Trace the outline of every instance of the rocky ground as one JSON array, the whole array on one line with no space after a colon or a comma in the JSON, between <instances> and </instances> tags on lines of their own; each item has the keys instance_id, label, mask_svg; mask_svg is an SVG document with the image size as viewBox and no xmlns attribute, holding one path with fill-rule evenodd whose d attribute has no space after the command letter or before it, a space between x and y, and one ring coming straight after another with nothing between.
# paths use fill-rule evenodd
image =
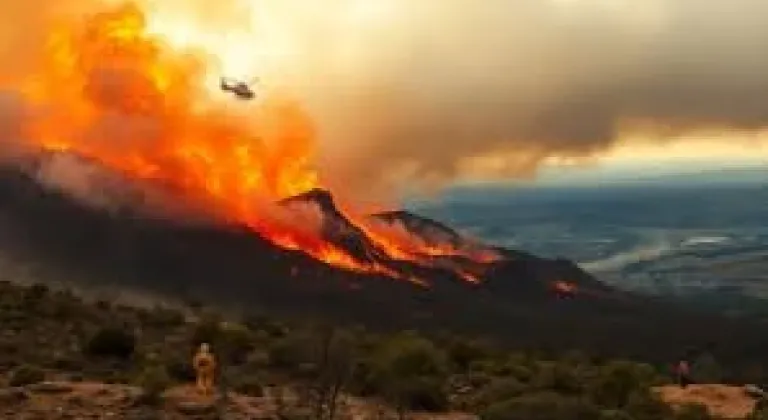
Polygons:
<instances>
[{"instance_id":1,"label":"rocky ground","mask_svg":"<svg viewBox=\"0 0 768 420\"><path fill-rule=\"evenodd\" d=\"M142 401L140 388L125 385L88 382L60 382L43 382L21 387L7 387L0 390L0 412L3 419L13 420L96 419L117 419L136 420L217 419L238 420L311 418L309 414L292 411L291 397L284 401L268 390L263 397L254 397L233 393L224 398L220 396L212 397L201 396L190 386L179 386L167 390L155 405ZM339 419L394 419L398 417L391 410L373 403L345 397L340 405ZM412 413L407 415L407 419L473 420L475 416L463 414L424 414Z\"/></svg>"}]
</instances>

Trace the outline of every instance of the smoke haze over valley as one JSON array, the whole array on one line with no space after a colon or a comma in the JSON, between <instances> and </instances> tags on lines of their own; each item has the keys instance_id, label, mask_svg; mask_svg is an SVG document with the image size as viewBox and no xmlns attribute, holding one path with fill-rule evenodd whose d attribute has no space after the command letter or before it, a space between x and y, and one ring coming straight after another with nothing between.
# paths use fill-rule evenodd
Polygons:
<instances>
[{"instance_id":1,"label":"smoke haze over valley","mask_svg":"<svg viewBox=\"0 0 768 420\"><path fill-rule=\"evenodd\" d=\"M768 170L753 168L715 170L642 177L627 175L625 181L588 174L586 183L575 177L556 177L533 184L510 186L485 186L475 185L455 188L435 201L416 202L413 206L423 212L444 219L483 239L515 249L525 249L540 255L572 259L602 280L621 288L661 294L685 296L706 294L725 299L736 294L768 299L768 229L765 224L765 215L768 211Z\"/></svg>"}]
</instances>

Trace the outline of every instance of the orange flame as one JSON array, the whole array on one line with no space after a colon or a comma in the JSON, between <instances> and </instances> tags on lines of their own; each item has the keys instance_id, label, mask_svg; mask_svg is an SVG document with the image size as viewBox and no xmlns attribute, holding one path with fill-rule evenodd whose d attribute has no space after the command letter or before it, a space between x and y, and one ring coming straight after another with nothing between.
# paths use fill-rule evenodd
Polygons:
<instances>
[{"instance_id":1,"label":"orange flame","mask_svg":"<svg viewBox=\"0 0 768 420\"><path fill-rule=\"evenodd\" d=\"M556 281L551 284L555 292L567 295L575 295L578 291L578 287L575 283L564 281Z\"/></svg>"},{"instance_id":2,"label":"orange flame","mask_svg":"<svg viewBox=\"0 0 768 420\"><path fill-rule=\"evenodd\" d=\"M441 262L445 265L452 258L462 258L468 260L477 266L474 270L456 266L452 267L454 272L465 280L471 283L478 283L481 276L489 264L499 261L501 258L496 252L479 247L465 247L461 248L453 245L447 241L430 241L409 231L398 223L376 222L360 223L360 227L366 235L379 245L391 258L413 262L419 264L433 267L437 266L441 258L449 259Z\"/></svg>"},{"instance_id":3,"label":"orange flame","mask_svg":"<svg viewBox=\"0 0 768 420\"><path fill-rule=\"evenodd\" d=\"M364 265L319 237L270 220L257 203L296 195L319 186L319 175L310 166L315 150L315 134L310 120L297 104L284 98L267 95L248 121L243 121L204 100L206 95L200 88L207 70L204 58L199 54L174 52L160 37L147 34L145 15L137 5L130 3L87 18L81 25L59 24L50 33L45 66L21 83L21 91L38 112L28 128L33 146L48 150L69 151L95 159L131 177L171 185L184 192L189 199L212 202L216 210L232 221L245 224L283 248L303 251L316 258L342 268L403 278L400 274L376 264ZM393 259L417 261L416 255L429 256L444 255L451 250L397 242L385 235L365 228L372 239Z\"/></svg>"}]
</instances>

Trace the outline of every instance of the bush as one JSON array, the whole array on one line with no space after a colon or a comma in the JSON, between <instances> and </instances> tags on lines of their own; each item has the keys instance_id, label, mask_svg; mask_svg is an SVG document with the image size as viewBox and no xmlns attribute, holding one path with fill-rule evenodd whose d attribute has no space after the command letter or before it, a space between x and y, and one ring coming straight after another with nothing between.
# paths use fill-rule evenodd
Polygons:
<instances>
[{"instance_id":1,"label":"bush","mask_svg":"<svg viewBox=\"0 0 768 420\"><path fill-rule=\"evenodd\" d=\"M221 323L218 318L211 316L205 316L196 324L192 334L192 342L195 346L199 346L202 343L208 343L212 345L219 340L221 332Z\"/></svg>"},{"instance_id":2,"label":"bush","mask_svg":"<svg viewBox=\"0 0 768 420\"><path fill-rule=\"evenodd\" d=\"M172 328L185 324L185 319L184 314L179 311L173 309L157 306L150 312L146 314L146 322L148 325L165 328Z\"/></svg>"},{"instance_id":3,"label":"bush","mask_svg":"<svg viewBox=\"0 0 768 420\"><path fill-rule=\"evenodd\" d=\"M513 378L502 378L494 381L481 389L472 399L472 406L479 409L484 409L495 403L503 401L507 401L520 396L528 390L528 386Z\"/></svg>"},{"instance_id":4,"label":"bush","mask_svg":"<svg viewBox=\"0 0 768 420\"><path fill-rule=\"evenodd\" d=\"M136 346L136 339L134 335L123 328L113 327L99 329L88 341L85 350L88 355L102 357L112 357L125 360L129 359L133 356Z\"/></svg>"},{"instance_id":5,"label":"bush","mask_svg":"<svg viewBox=\"0 0 768 420\"><path fill-rule=\"evenodd\" d=\"M592 420L599 419L601 415L600 410L590 403L576 398L563 396L553 393L539 393L526 395L491 405L479 415L482 420Z\"/></svg>"},{"instance_id":6,"label":"bush","mask_svg":"<svg viewBox=\"0 0 768 420\"><path fill-rule=\"evenodd\" d=\"M439 378L420 377L400 384L399 388L395 391L397 400L403 408L414 410L432 412L439 412L447 410L449 406L448 396L443 382Z\"/></svg>"},{"instance_id":7,"label":"bush","mask_svg":"<svg viewBox=\"0 0 768 420\"><path fill-rule=\"evenodd\" d=\"M247 357L254 347L255 337L247 327L236 324L229 324L220 328L218 340L213 343L219 349L218 353L225 359L224 362L230 363L241 364L245 363Z\"/></svg>"},{"instance_id":8,"label":"bush","mask_svg":"<svg viewBox=\"0 0 768 420\"><path fill-rule=\"evenodd\" d=\"M655 372L652 367L644 365L628 362L618 361L607 364L598 370L597 376L589 386L588 392L594 402L603 407L619 409L627 405L630 397L636 390L644 390L648 388L655 378Z\"/></svg>"},{"instance_id":9,"label":"bush","mask_svg":"<svg viewBox=\"0 0 768 420\"><path fill-rule=\"evenodd\" d=\"M395 338L384 344L376 356L376 363L382 374L389 376L394 375L400 377L436 376L443 377L448 373L446 355L441 351L430 341L414 335L407 334Z\"/></svg>"},{"instance_id":10,"label":"bush","mask_svg":"<svg viewBox=\"0 0 768 420\"><path fill-rule=\"evenodd\" d=\"M761 400L756 406L754 410L747 419L749 420L768 420L768 405L765 400Z\"/></svg>"},{"instance_id":11,"label":"bush","mask_svg":"<svg viewBox=\"0 0 768 420\"><path fill-rule=\"evenodd\" d=\"M287 333L288 329L284 326L269 318L262 316L251 316L244 321L245 325L252 331L265 333L269 338L279 338L284 337Z\"/></svg>"},{"instance_id":12,"label":"bush","mask_svg":"<svg viewBox=\"0 0 768 420\"><path fill-rule=\"evenodd\" d=\"M235 378L233 381L232 387L234 391L239 393L253 397L260 397L264 396L264 391L262 383L259 378L253 375L248 375L250 376Z\"/></svg>"},{"instance_id":13,"label":"bush","mask_svg":"<svg viewBox=\"0 0 768 420\"><path fill-rule=\"evenodd\" d=\"M13 370L9 378L9 386L15 387L28 385L41 382L45 380L45 372L41 369L35 366L27 365L23 365Z\"/></svg>"},{"instance_id":14,"label":"bush","mask_svg":"<svg viewBox=\"0 0 768 420\"><path fill-rule=\"evenodd\" d=\"M447 348L448 356L451 362L459 371L464 372L468 371L473 362L480 360L488 356L489 352L486 348L479 343L473 341L469 341L461 339L452 339Z\"/></svg>"},{"instance_id":15,"label":"bush","mask_svg":"<svg viewBox=\"0 0 768 420\"><path fill-rule=\"evenodd\" d=\"M375 388L400 409L407 408L435 411L446 408L448 399L445 383L447 376L447 359L444 353L437 349L432 342L411 334L406 334L394 338L388 342L375 354L371 371L371 379Z\"/></svg>"},{"instance_id":16,"label":"bush","mask_svg":"<svg viewBox=\"0 0 768 420\"><path fill-rule=\"evenodd\" d=\"M635 420L632 416L624 411L620 410L604 410L601 414L599 418L601 420Z\"/></svg>"},{"instance_id":17,"label":"bush","mask_svg":"<svg viewBox=\"0 0 768 420\"><path fill-rule=\"evenodd\" d=\"M467 383L471 388L476 389L482 388L489 385L494 381L494 377L488 374L481 372L472 372L466 375L466 379Z\"/></svg>"},{"instance_id":18,"label":"bush","mask_svg":"<svg viewBox=\"0 0 768 420\"><path fill-rule=\"evenodd\" d=\"M247 327L241 325L225 323L213 316L205 316L195 327L192 334L192 341L196 347L202 343L207 343L211 345L213 351L218 357L222 359L222 363L226 363L243 364L248 354L254 348L255 337Z\"/></svg>"},{"instance_id":19,"label":"bush","mask_svg":"<svg viewBox=\"0 0 768 420\"><path fill-rule=\"evenodd\" d=\"M295 370L298 366L311 362L313 357L311 349L314 343L310 335L295 333L274 341L268 351L269 362L271 366L281 368L291 368Z\"/></svg>"},{"instance_id":20,"label":"bush","mask_svg":"<svg viewBox=\"0 0 768 420\"><path fill-rule=\"evenodd\" d=\"M140 374L136 380L136 385L142 389L142 393L139 402L150 405L154 405L161 402L163 393L172 385L172 381L167 371L162 366L151 366L144 369Z\"/></svg>"},{"instance_id":21,"label":"bush","mask_svg":"<svg viewBox=\"0 0 768 420\"><path fill-rule=\"evenodd\" d=\"M578 368L557 362L543 363L532 381L534 386L542 391L552 391L565 394L580 394L583 387L583 381L578 376Z\"/></svg>"},{"instance_id":22,"label":"bush","mask_svg":"<svg viewBox=\"0 0 768 420\"><path fill-rule=\"evenodd\" d=\"M624 410L631 415L634 420L650 420L666 419L674 417L672 409L655 395L647 388L643 388L632 392L629 397Z\"/></svg>"},{"instance_id":23,"label":"bush","mask_svg":"<svg viewBox=\"0 0 768 420\"><path fill-rule=\"evenodd\" d=\"M709 413L708 409L704 406L699 404L688 404L681 407L678 411L675 416L675 420L712 420L713 418Z\"/></svg>"}]
</instances>

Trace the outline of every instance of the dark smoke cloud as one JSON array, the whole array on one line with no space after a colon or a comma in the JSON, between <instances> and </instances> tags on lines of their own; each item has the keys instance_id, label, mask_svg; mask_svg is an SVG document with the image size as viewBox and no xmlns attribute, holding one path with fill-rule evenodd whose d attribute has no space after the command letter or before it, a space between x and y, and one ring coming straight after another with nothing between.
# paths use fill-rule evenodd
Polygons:
<instances>
[{"instance_id":1,"label":"dark smoke cloud","mask_svg":"<svg viewBox=\"0 0 768 420\"><path fill-rule=\"evenodd\" d=\"M495 155L494 165L485 165L491 176L530 176L547 157L588 157L605 151L629 131L659 137L710 129L757 130L768 126L768 4L762 0L707 1L693 0L589 0L483 1L443 0L419 2L398 2L400 9L384 31L362 36L369 43L355 51L365 66L338 71L339 62L327 57L324 76L305 83L325 135L324 154L330 177L343 187L370 194L373 185L392 184L407 186L431 180L439 182L467 175L474 159ZM343 37L339 34L315 41L333 43Z\"/></svg>"}]
</instances>

